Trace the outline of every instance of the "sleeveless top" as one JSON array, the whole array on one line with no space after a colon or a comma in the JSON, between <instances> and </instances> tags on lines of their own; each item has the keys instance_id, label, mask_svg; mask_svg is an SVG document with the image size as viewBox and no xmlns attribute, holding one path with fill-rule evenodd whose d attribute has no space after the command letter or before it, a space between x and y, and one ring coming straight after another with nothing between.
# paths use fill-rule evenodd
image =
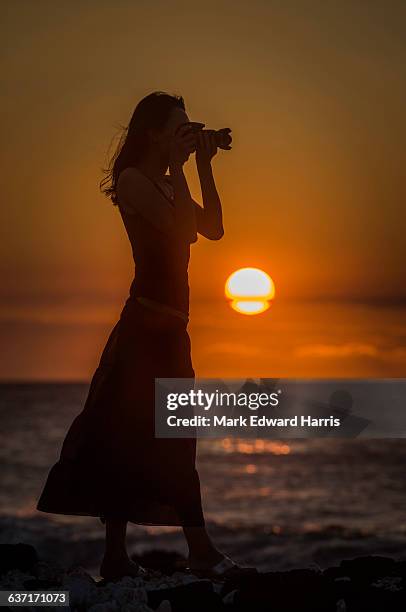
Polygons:
<instances>
[{"instance_id":1,"label":"sleeveless top","mask_svg":"<svg viewBox=\"0 0 406 612\"><path fill-rule=\"evenodd\" d=\"M164 310L180 317L187 321L189 313L189 300L188 267L190 255L190 243L179 235L171 236L157 229L140 213L136 212L128 213L119 207L126 231L131 244L135 268L135 275L130 287L129 300L137 300L150 308ZM173 188L168 177L167 182L167 191L151 178L147 177L151 181L167 200L170 206L174 206L171 194Z\"/></svg>"}]
</instances>

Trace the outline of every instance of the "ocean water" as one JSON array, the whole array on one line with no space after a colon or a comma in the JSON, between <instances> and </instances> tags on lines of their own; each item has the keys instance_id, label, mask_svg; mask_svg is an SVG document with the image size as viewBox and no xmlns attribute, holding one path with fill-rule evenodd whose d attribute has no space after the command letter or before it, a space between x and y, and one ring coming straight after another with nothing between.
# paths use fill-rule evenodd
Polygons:
<instances>
[{"instance_id":1,"label":"ocean water","mask_svg":"<svg viewBox=\"0 0 406 612\"><path fill-rule=\"evenodd\" d=\"M226 438L222 440L201 440L198 444L198 467L201 479L203 503L209 531L221 549L243 562L254 563L261 569L283 569L314 564L325 567L346 558L367 554L380 554L406 558L406 440L352 440L330 439L294 440L250 440ZM45 514L36 510L35 506L50 467L58 458L63 438L72 420L82 409L89 386L81 384L2 384L0 391L0 542L22 542L34 544L44 559L66 565L79 563L95 574L103 551L104 527L97 518ZM158 548L186 552L181 529L172 527L145 527L128 524L128 546L130 554Z\"/></svg>"}]
</instances>

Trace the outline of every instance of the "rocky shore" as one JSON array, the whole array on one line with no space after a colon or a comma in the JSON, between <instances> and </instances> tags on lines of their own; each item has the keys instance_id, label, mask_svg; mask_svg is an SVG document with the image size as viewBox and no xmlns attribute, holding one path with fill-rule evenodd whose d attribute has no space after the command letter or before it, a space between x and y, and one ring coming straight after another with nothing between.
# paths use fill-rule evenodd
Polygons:
<instances>
[{"instance_id":1,"label":"rocky shore","mask_svg":"<svg viewBox=\"0 0 406 612\"><path fill-rule=\"evenodd\" d=\"M182 571L185 562L178 554L165 551L152 551L134 559L148 569L148 575L142 578L125 577L116 582L107 582L86 572L84 568L77 566L63 568L39 558L33 545L19 544L0 544L0 590L21 591L49 590L54 593L60 590L70 591L70 608L47 606L47 610L69 610L73 612L213 612L222 611L235 612L383 612L404 612L406 608L406 562L381 556L368 556L342 561L338 566L325 569L314 567L277 572L260 572L256 575L220 582L199 579ZM9 610L43 610L45 607L10 607Z\"/></svg>"}]
</instances>

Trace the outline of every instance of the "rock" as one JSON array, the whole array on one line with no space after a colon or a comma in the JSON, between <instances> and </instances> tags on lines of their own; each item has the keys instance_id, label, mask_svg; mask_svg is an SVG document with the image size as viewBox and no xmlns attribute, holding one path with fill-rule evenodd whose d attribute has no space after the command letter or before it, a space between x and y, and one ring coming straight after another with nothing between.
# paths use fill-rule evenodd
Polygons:
<instances>
[{"instance_id":1,"label":"rock","mask_svg":"<svg viewBox=\"0 0 406 612\"><path fill-rule=\"evenodd\" d=\"M404 612L406 609L406 599L404 591L396 593L382 589L366 587L350 595L345 598L346 612L381 612L385 611L396 612Z\"/></svg>"},{"instance_id":2,"label":"rock","mask_svg":"<svg viewBox=\"0 0 406 612\"><path fill-rule=\"evenodd\" d=\"M147 575L137 577L124 577L119 580L107 582L103 580L96 582L84 567L77 565L70 566L67 571L38 559L33 546L19 545L2 545L0 549L3 571L0 581L0 589L9 590L60 588L70 591L71 609L79 612L221 612L355 612L406 612L406 562L379 556L368 556L342 561L340 566L321 570L318 566L295 570L241 575L221 582L213 582L182 572L177 568L182 558L178 553L162 553L158 551L136 558L147 570Z\"/></svg>"},{"instance_id":3,"label":"rock","mask_svg":"<svg viewBox=\"0 0 406 612\"><path fill-rule=\"evenodd\" d=\"M336 603L338 598L330 580L323 577L322 573L312 570L305 569L283 572L276 572L260 573L237 580L228 580L224 586L224 593L233 589L237 589L233 602L236 610L249 610L268 611L271 604L273 612L336 612Z\"/></svg>"},{"instance_id":4,"label":"rock","mask_svg":"<svg viewBox=\"0 0 406 612\"><path fill-rule=\"evenodd\" d=\"M393 576L384 577L379 579L370 586L374 587L381 588L395 592L402 591L403 587L403 581L402 577Z\"/></svg>"},{"instance_id":5,"label":"rock","mask_svg":"<svg viewBox=\"0 0 406 612\"><path fill-rule=\"evenodd\" d=\"M210 581L204 580L176 587L148 592L148 605L155 610L164 600L168 600L171 604L172 612L211 612L224 611L224 605L220 596L214 591L213 586Z\"/></svg>"},{"instance_id":6,"label":"rock","mask_svg":"<svg viewBox=\"0 0 406 612\"><path fill-rule=\"evenodd\" d=\"M0 590L24 590L24 583L29 580L33 578L29 572L23 572L17 569L10 570L1 576L0 581Z\"/></svg>"},{"instance_id":7,"label":"rock","mask_svg":"<svg viewBox=\"0 0 406 612\"><path fill-rule=\"evenodd\" d=\"M398 562L393 559L379 556L366 556L342 561L339 567L331 568L324 571L324 575L332 578L345 605L346 612L381 612L388 609L392 612L400 612L406 610L406 602L405 581L403 576L404 568L404 562Z\"/></svg>"},{"instance_id":8,"label":"rock","mask_svg":"<svg viewBox=\"0 0 406 612\"><path fill-rule=\"evenodd\" d=\"M70 597L70 607L73 609L77 607L80 609L86 609L94 604L97 600L97 588L95 583L91 577L80 567L68 571L63 578L61 585L62 589L69 591Z\"/></svg>"},{"instance_id":9,"label":"rock","mask_svg":"<svg viewBox=\"0 0 406 612\"><path fill-rule=\"evenodd\" d=\"M343 560L340 564L340 569L345 576L361 578L368 580L381 576L391 576L393 571L396 570L396 560L380 556L365 556L349 560Z\"/></svg>"},{"instance_id":10,"label":"rock","mask_svg":"<svg viewBox=\"0 0 406 612\"><path fill-rule=\"evenodd\" d=\"M89 608L88 607L88 612L120 612L119 609L118 605L114 602L104 602L106 603L102 603L93 605Z\"/></svg>"},{"instance_id":11,"label":"rock","mask_svg":"<svg viewBox=\"0 0 406 612\"><path fill-rule=\"evenodd\" d=\"M236 596L239 590L235 589L226 594L223 598L223 601L224 605L229 606L233 605L235 602Z\"/></svg>"},{"instance_id":12,"label":"rock","mask_svg":"<svg viewBox=\"0 0 406 612\"><path fill-rule=\"evenodd\" d=\"M35 578L33 579L25 580L23 583L24 588L28 590L45 590L50 589L54 587L56 588L60 588L60 583L54 581L46 580L40 580Z\"/></svg>"},{"instance_id":13,"label":"rock","mask_svg":"<svg viewBox=\"0 0 406 612\"><path fill-rule=\"evenodd\" d=\"M163 600L159 606L156 610L156 612L172 612L172 608L170 602L167 600Z\"/></svg>"},{"instance_id":14,"label":"rock","mask_svg":"<svg viewBox=\"0 0 406 612\"><path fill-rule=\"evenodd\" d=\"M34 547L27 544L20 543L16 544L0 544L0 576L10 570L17 569L23 571L30 570L38 561L38 556Z\"/></svg>"},{"instance_id":15,"label":"rock","mask_svg":"<svg viewBox=\"0 0 406 612\"><path fill-rule=\"evenodd\" d=\"M60 584L63 576L65 572L61 567L57 566L53 566L43 561L39 560L33 567L31 571L36 578L41 581L47 581L54 584Z\"/></svg>"}]
</instances>

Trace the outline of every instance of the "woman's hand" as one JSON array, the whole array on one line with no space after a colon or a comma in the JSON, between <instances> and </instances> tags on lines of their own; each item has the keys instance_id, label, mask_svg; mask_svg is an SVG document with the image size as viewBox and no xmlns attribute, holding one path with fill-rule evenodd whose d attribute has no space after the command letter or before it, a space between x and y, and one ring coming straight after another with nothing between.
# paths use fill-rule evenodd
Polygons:
<instances>
[{"instance_id":1,"label":"woman's hand","mask_svg":"<svg viewBox=\"0 0 406 612\"><path fill-rule=\"evenodd\" d=\"M215 135L215 130L202 130L197 132L196 160L197 165L205 165L210 164L211 159L216 155L218 150Z\"/></svg>"},{"instance_id":2,"label":"woman's hand","mask_svg":"<svg viewBox=\"0 0 406 612\"><path fill-rule=\"evenodd\" d=\"M169 162L170 167L182 166L188 159L190 155L196 148L196 137L187 124L184 124L178 129L173 136L170 147Z\"/></svg>"}]
</instances>

